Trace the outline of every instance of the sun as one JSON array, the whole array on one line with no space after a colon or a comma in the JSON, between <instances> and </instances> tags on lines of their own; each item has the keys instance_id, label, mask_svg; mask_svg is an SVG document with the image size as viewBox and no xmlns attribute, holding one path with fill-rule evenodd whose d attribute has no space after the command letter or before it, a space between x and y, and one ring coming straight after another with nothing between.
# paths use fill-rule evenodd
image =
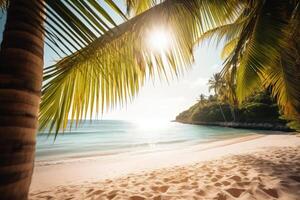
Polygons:
<instances>
[{"instance_id":1,"label":"sun","mask_svg":"<svg viewBox=\"0 0 300 200\"><path fill-rule=\"evenodd\" d=\"M170 49L171 38L170 34L166 29L162 28L156 28L149 32L147 39L148 46L149 46L152 51L154 51L161 52L167 50L169 47Z\"/></svg>"}]
</instances>

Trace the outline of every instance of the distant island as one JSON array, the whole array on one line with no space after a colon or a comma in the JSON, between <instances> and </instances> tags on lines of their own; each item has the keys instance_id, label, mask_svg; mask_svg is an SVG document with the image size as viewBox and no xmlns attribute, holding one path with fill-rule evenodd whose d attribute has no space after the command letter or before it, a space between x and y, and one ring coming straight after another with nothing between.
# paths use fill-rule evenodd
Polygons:
<instances>
[{"instance_id":1,"label":"distant island","mask_svg":"<svg viewBox=\"0 0 300 200\"><path fill-rule=\"evenodd\" d=\"M176 117L176 122L192 124L207 125L222 126L240 128L270 130L289 131L294 131L288 125L288 121L284 119L281 115L280 110L277 105L275 100L270 96L269 92L265 91L260 91L250 97L239 106L233 106L228 103L218 100L217 95L212 95L208 96L200 95L198 102L189 108L189 109L182 112Z\"/></svg>"}]
</instances>

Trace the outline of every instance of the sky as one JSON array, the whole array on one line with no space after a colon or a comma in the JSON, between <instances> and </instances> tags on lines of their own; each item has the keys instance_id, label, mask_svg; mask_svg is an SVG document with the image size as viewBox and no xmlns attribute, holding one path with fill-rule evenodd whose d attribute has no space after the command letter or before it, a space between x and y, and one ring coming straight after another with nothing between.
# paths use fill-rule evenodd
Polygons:
<instances>
[{"instance_id":1,"label":"sky","mask_svg":"<svg viewBox=\"0 0 300 200\"><path fill-rule=\"evenodd\" d=\"M129 103L126 108L124 108L108 113L103 116L106 119L116 119L139 120L162 121L167 121L175 119L176 115L193 105L201 93L205 94L209 94L207 82L213 73L220 71L222 62L220 58L220 50L214 47L208 48L206 45L196 48L195 53L195 62L190 70L176 80L170 81L169 83L157 81L154 84L150 81L147 82L133 102Z\"/></svg>"},{"instance_id":2,"label":"sky","mask_svg":"<svg viewBox=\"0 0 300 200\"><path fill-rule=\"evenodd\" d=\"M195 61L192 67L183 75L177 79L168 82L155 81L154 83L151 81L147 81L144 87L140 91L134 100L123 107L103 114L103 116L99 116L99 118L106 119L115 119L135 121L152 121L161 122L173 120L180 113L194 104L201 93L205 94L209 94L207 82L210 77L221 70L222 62L220 56L221 48L214 45L202 45L196 47L194 53ZM59 59L46 46L45 51L45 66L48 66ZM5 16L0 13L0 42L1 40L5 20Z\"/></svg>"}]
</instances>

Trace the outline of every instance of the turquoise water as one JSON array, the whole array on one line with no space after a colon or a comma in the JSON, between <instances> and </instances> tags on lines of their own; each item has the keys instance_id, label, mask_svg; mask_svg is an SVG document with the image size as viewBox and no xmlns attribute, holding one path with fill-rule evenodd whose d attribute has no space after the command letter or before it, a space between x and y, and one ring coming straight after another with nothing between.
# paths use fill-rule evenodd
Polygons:
<instances>
[{"instance_id":1,"label":"turquoise water","mask_svg":"<svg viewBox=\"0 0 300 200\"><path fill-rule=\"evenodd\" d=\"M145 123L140 123L112 120L97 120L99 121L85 122L79 127L78 127L59 135L54 142L54 135L49 136L42 133L38 135L37 144L37 149L36 153L38 161L60 160L63 159L94 156L99 156L129 152L136 152L143 153L157 151L168 150L203 143L246 135L252 134L254 131L219 127L182 124L174 122L169 122L158 124Z\"/></svg>"}]
</instances>

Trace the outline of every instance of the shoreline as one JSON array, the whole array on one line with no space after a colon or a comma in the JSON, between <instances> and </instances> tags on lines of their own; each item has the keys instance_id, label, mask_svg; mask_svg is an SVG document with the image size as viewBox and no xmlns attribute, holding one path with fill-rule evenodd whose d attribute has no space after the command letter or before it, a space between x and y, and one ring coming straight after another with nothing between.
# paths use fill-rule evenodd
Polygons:
<instances>
[{"instance_id":1,"label":"shoreline","mask_svg":"<svg viewBox=\"0 0 300 200\"><path fill-rule=\"evenodd\" d=\"M174 151L174 147L182 149L188 148L192 146L204 146L198 150L204 150L207 146L211 146L215 144L226 144L232 141L236 142L249 139L260 137L258 132L249 132L248 134L236 136L232 136L227 138L218 139L206 141L202 141L191 143L191 141L179 142L172 142L173 148L158 148L154 147L153 149L136 149L128 148L108 150L90 152L85 154L73 155L74 154L54 157L52 156L45 159L35 159L35 166L40 166L55 165L59 164L76 162L80 161L89 160L96 160L100 158L107 157L113 157L125 155L125 156L142 154L141 155L160 153L163 152L170 152ZM267 131L264 132L267 133Z\"/></svg>"},{"instance_id":2,"label":"shoreline","mask_svg":"<svg viewBox=\"0 0 300 200\"><path fill-rule=\"evenodd\" d=\"M147 171L155 170L177 166L182 166L219 159L222 157L232 155L241 155L247 153L262 151L268 147L295 147L300 146L300 137L297 136L279 132L273 132L273 135L265 134L267 135L259 134L213 142L206 144L193 145L193 146L181 149L163 152L157 152L146 154L137 154L131 153L119 155L114 155L90 158L86 159L77 159L67 162L58 163L50 165L36 166L34 170L33 178L31 186L31 193L39 191L51 190L59 186L82 185L86 184L90 182L108 179L113 179L131 174L139 173Z\"/></svg>"},{"instance_id":3,"label":"shoreline","mask_svg":"<svg viewBox=\"0 0 300 200\"><path fill-rule=\"evenodd\" d=\"M285 125L285 126L281 124L263 123L258 123L238 122L206 122L194 121L176 120L171 121L185 124L198 125L213 126L226 127L240 129L263 130L261 131L263 131L267 130L272 131L292 132L294 132L295 131L291 129Z\"/></svg>"}]
</instances>

